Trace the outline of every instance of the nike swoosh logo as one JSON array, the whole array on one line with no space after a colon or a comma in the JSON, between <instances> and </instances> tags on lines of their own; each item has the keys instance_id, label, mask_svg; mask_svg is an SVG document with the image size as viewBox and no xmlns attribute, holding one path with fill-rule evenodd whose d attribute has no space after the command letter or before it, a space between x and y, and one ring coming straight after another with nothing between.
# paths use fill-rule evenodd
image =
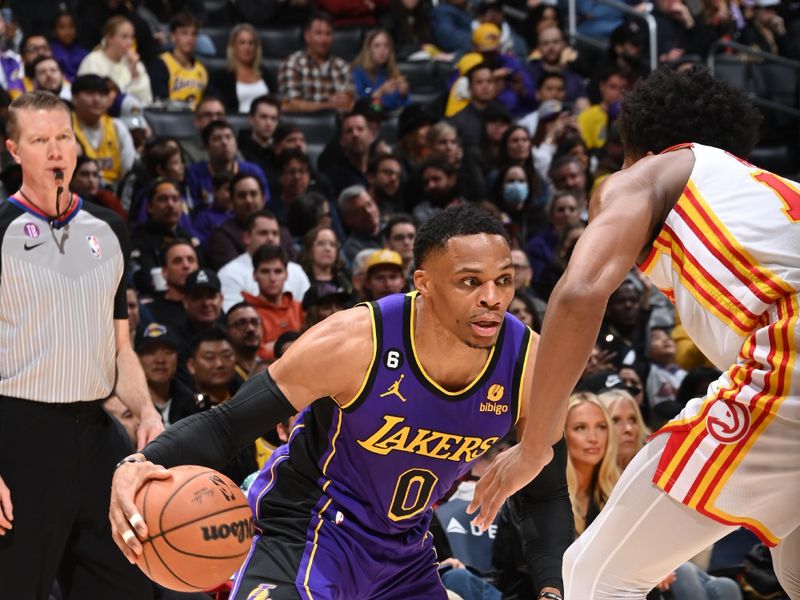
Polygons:
<instances>
[{"instance_id":1,"label":"nike swoosh logo","mask_svg":"<svg viewBox=\"0 0 800 600\"><path fill-rule=\"evenodd\" d=\"M29 244L27 243L24 244L24 248L27 252L28 251L32 250L42 245L47 242L45 242L44 241L39 243L31 245L27 245Z\"/></svg>"}]
</instances>

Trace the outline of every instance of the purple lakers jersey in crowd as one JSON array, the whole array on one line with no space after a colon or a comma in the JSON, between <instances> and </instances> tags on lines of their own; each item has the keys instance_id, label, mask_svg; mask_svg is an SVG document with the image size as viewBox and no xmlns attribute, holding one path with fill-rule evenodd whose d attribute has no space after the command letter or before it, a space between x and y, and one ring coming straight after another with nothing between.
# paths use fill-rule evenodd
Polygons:
<instances>
[{"instance_id":1,"label":"purple lakers jersey in crowd","mask_svg":"<svg viewBox=\"0 0 800 600\"><path fill-rule=\"evenodd\" d=\"M374 352L369 370L356 397L342 407L329 398L317 400L299 415L288 444L275 451L250 489L249 500L257 520L274 513L284 495L279 492L282 485L305 488L306 498L314 497L316 511L334 512L336 520L347 520L380 535L398 535L413 529L426 531L430 516L429 508L449 490L452 484L468 472L472 462L512 428L519 417L521 386L532 336L529 328L507 313L496 343L488 353L484 367L474 381L460 391L445 390L428 376L417 357L413 338L416 292L406 295L394 295L366 305L372 317Z\"/></svg>"}]
</instances>

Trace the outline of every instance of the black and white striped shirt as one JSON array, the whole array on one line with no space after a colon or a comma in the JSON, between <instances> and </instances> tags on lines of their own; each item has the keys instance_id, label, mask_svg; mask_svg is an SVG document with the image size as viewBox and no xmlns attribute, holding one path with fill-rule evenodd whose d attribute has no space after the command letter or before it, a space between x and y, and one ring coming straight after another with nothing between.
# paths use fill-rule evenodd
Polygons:
<instances>
[{"instance_id":1,"label":"black and white striped shirt","mask_svg":"<svg viewBox=\"0 0 800 600\"><path fill-rule=\"evenodd\" d=\"M129 253L127 232L120 218L112 211L87 203L74 196L76 207L53 228L44 215L14 198L0 203L0 395L45 402L58 403L95 400L107 397L114 387L116 371L114 319L127 319L125 276Z\"/></svg>"}]
</instances>

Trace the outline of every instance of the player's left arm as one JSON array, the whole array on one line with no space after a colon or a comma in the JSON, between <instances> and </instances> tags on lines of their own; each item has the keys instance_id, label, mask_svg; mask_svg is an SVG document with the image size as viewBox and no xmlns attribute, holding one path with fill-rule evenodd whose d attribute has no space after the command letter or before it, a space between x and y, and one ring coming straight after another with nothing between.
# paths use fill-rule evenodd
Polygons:
<instances>
[{"instance_id":1,"label":"player's left arm","mask_svg":"<svg viewBox=\"0 0 800 600\"><path fill-rule=\"evenodd\" d=\"M140 421L137 436L137 450L141 449L164 429L161 416L152 403L149 393L145 375L137 356L134 352L130 340L128 319L115 319L114 323L116 354L117 376L115 391L120 399Z\"/></svg>"},{"instance_id":2,"label":"player's left arm","mask_svg":"<svg viewBox=\"0 0 800 600\"><path fill-rule=\"evenodd\" d=\"M563 554L575 538L573 515L567 487L566 472L567 451L565 442L563 438L552 447L554 458L544 467L539 475L512 496L509 501L518 518L519 532L527 567L539 586L538 592L550 592L561 596L563 592L562 565ZM534 333L526 366L521 399L527 399L532 390L533 370L538 344L539 336ZM520 406L520 415L516 425L517 440L522 438L528 416L528 401L523 401Z\"/></svg>"}]
</instances>

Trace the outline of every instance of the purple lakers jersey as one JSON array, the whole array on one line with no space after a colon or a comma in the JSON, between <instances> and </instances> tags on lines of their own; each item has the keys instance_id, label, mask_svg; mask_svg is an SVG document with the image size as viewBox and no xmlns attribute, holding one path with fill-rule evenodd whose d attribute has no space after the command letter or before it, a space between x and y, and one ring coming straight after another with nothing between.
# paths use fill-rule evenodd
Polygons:
<instances>
[{"instance_id":1,"label":"purple lakers jersey","mask_svg":"<svg viewBox=\"0 0 800 600\"><path fill-rule=\"evenodd\" d=\"M414 528L427 529L430 509L493 443L508 432L518 419L522 381L531 340L531 330L507 313L495 345L490 349L482 372L465 388L457 392L444 389L428 376L418 359L413 338L416 292L405 295L392 295L367 305L372 318L374 355L360 391L345 407L328 398L317 400L299 415L288 444L274 452L250 490L250 503L258 520L269 513L271 499L283 484L296 487L304 481L307 495L319 494L319 506L335 508L336 518L349 519L369 530L386 535L400 534Z\"/></svg>"}]
</instances>

